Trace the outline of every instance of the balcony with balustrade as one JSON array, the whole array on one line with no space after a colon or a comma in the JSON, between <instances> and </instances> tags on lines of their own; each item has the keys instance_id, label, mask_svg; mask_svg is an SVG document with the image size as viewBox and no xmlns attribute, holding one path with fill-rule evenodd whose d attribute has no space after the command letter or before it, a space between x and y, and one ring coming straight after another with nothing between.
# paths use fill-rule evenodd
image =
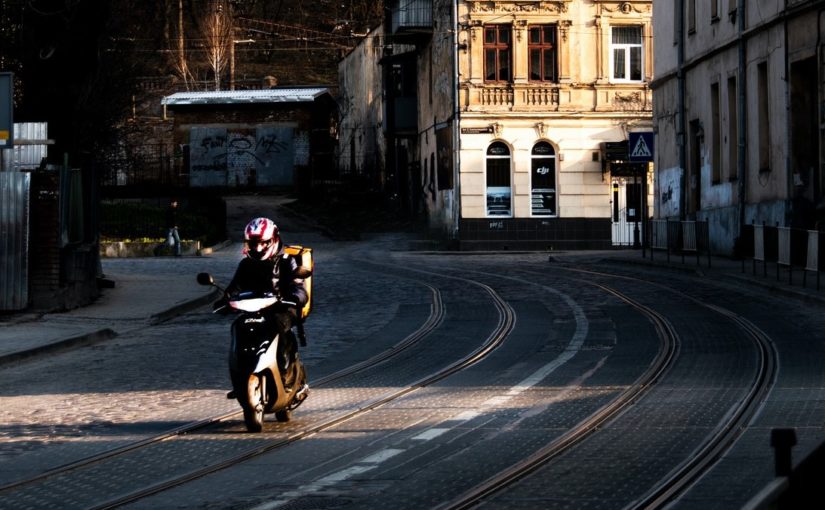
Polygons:
<instances>
[{"instance_id":1,"label":"balcony with balustrade","mask_svg":"<svg viewBox=\"0 0 825 510\"><path fill-rule=\"evenodd\" d=\"M431 36L433 31L433 0L390 0L385 4L388 11L388 17L389 31L395 43L413 43Z\"/></svg>"},{"instance_id":2,"label":"balcony with balustrade","mask_svg":"<svg viewBox=\"0 0 825 510\"><path fill-rule=\"evenodd\" d=\"M561 83L552 85L528 83L502 84L481 84L466 82L460 85L462 110L470 112L500 113L521 112L608 112L648 113L652 112L650 89L643 85L587 84L577 84Z\"/></svg>"}]
</instances>

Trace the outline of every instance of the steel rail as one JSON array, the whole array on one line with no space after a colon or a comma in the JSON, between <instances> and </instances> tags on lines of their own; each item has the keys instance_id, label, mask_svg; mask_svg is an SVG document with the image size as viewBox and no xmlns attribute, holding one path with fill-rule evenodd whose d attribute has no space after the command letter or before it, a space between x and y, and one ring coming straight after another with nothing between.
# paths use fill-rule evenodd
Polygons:
<instances>
[{"instance_id":1,"label":"steel rail","mask_svg":"<svg viewBox=\"0 0 825 510\"><path fill-rule=\"evenodd\" d=\"M651 285L681 296L734 322L752 339L757 349L758 361L749 392L725 415L729 417L704 439L703 445L640 498L628 505L624 509L660 509L678 497L718 460L736 441L744 432L745 428L757 413L774 384L778 367L778 354L771 338L748 320L724 308L704 302L697 298L667 286L639 278L596 271L560 266L553 266L567 271L611 278L632 280ZM438 506L438 510L470 508L498 491L502 490L535 471L566 449L582 440L599 426L618 414L627 404L621 405L616 401L627 396L633 402L651 384L656 381L654 377L648 385L638 386L634 385L605 408L592 415L558 439L524 460L497 474L451 501ZM635 307L634 301L606 286L589 280L578 280L601 288L619 297ZM663 316L641 304L643 313L653 313L649 318L656 324L660 318L668 325L668 333L676 333ZM662 334L662 327L657 324L657 331ZM636 396L629 395L638 389ZM653 365L659 362L658 356ZM610 412L614 406L620 406Z\"/></svg>"},{"instance_id":2,"label":"steel rail","mask_svg":"<svg viewBox=\"0 0 825 510\"><path fill-rule=\"evenodd\" d=\"M242 411L234 410L227 413L192 422L153 436L61 465L27 478L11 482L0 486L0 494L75 470L94 465L148 446L231 420L241 415ZM399 342L385 350L367 359L314 381L312 387L321 387L359 372L366 370L395 356L419 342L437 328L443 321L446 314L440 290L428 284L422 284L429 288L432 296L429 314L426 321L413 332Z\"/></svg>"},{"instance_id":3,"label":"steel rail","mask_svg":"<svg viewBox=\"0 0 825 510\"><path fill-rule=\"evenodd\" d=\"M659 509L677 498L728 451L743 434L747 426L762 407L775 382L778 369L778 353L774 342L770 337L753 323L731 311L717 305L707 303L695 297L667 286L639 278L596 271L562 267L566 270L614 278L623 278L642 282L678 295L714 312L736 323L755 344L758 360L749 391L727 414L728 418L711 432L696 452L673 470L655 486L640 498L628 505L625 509Z\"/></svg>"},{"instance_id":4,"label":"steel rail","mask_svg":"<svg viewBox=\"0 0 825 510\"><path fill-rule=\"evenodd\" d=\"M677 498L728 451L742 435L748 425L760 409L772 388L776 378L778 354L772 340L760 329L749 321L727 310L711 305L705 305L709 308L734 321L751 337L757 348L759 360L749 392L734 409L728 420L723 423L706 439L706 443L698 452L677 468L647 494L627 507L637 509L658 509Z\"/></svg>"},{"instance_id":5,"label":"steel rail","mask_svg":"<svg viewBox=\"0 0 825 510\"><path fill-rule=\"evenodd\" d=\"M514 326L515 320L515 313L508 303L503 299L490 287L479 282L453 276L421 271L417 271L442 277L466 281L482 287L492 298L499 315L499 320L494 330L480 346L464 357L439 370L416 381L399 390L393 391L355 410L344 413L291 434L284 438L256 447L248 449L224 460L194 470L108 501L89 507L93 510L100 510L114 508L140 500L231 467L269 452L314 435L361 416L443 379L476 363L502 344Z\"/></svg>"},{"instance_id":6,"label":"steel rail","mask_svg":"<svg viewBox=\"0 0 825 510\"><path fill-rule=\"evenodd\" d=\"M451 510L471 508L486 498L532 473L562 453L580 442L631 405L670 369L679 351L680 339L672 324L662 315L646 306L639 303L613 288L587 280L579 280L585 283L595 286L616 297L638 310L650 320L654 327L660 340L660 346L656 356L643 374L623 392L608 404L599 409L552 442L521 461L489 478L480 484L455 498L436 507L437 510ZM526 280L520 280L526 283L536 283ZM512 277L503 278L519 280Z\"/></svg>"}]
</instances>

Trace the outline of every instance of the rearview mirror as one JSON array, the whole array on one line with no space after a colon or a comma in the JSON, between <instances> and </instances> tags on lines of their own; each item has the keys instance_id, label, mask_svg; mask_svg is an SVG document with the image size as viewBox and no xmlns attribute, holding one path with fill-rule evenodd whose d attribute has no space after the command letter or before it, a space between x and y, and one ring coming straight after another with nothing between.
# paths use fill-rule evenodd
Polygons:
<instances>
[{"instance_id":1,"label":"rearview mirror","mask_svg":"<svg viewBox=\"0 0 825 510\"><path fill-rule=\"evenodd\" d=\"M198 273L197 278L197 282L202 285L214 285L214 281L212 276L208 273L204 272L200 273Z\"/></svg>"}]
</instances>

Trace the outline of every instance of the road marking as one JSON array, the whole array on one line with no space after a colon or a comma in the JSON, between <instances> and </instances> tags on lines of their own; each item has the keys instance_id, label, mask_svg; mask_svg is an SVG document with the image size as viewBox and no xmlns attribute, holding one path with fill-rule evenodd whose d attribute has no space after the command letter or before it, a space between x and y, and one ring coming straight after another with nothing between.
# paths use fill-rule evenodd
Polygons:
<instances>
[{"instance_id":1,"label":"road marking","mask_svg":"<svg viewBox=\"0 0 825 510\"><path fill-rule=\"evenodd\" d=\"M560 367L569 361L581 350L588 332L588 321L585 313L573 299L555 289L549 287L541 286L543 288L562 297L573 310L576 327L570 342L562 353L553 360L541 367L526 378L510 388L502 395L493 397L482 403L480 409L464 411L441 422L453 424L449 427L434 427L419 433L410 439L420 442L432 440L458 427L460 424L480 416L491 407L502 405L518 395L535 386ZM362 459L346 469L333 473L298 489L282 493L279 499L256 506L252 510L273 510L307 494L317 492L329 486L376 468L385 461L405 451L410 448L387 448ZM580 385L604 364L604 357L595 367L575 380L575 385ZM576 388L567 388L554 401L559 399ZM517 279L497 275L493 275L508 279Z\"/></svg>"},{"instance_id":2,"label":"road marking","mask_svg":"<svg viewBox=\"0 0 825 510\"><path fill-rule=\"evenodd\" d=\"M404 449L388 448L377 452L356 462L356 464L345 469L333 473L317 480L296 490L286 492L282 494L281 498L253 507L253 510L273 510L309 493L317 492L329 486L374 469L387 460L405 451Z\"/></svg>"},{"instance_id":3,"label":"road marking","mask_svg":"<svg viewBox=\"0 0 825 510\"><path fill-rule=\"evenodd\" d=\"M439 436L447 432L453 428L435 428L429 429L423 432L416 436L412 437L413 440L427 441Z\"/></svg>"}]
</instances>

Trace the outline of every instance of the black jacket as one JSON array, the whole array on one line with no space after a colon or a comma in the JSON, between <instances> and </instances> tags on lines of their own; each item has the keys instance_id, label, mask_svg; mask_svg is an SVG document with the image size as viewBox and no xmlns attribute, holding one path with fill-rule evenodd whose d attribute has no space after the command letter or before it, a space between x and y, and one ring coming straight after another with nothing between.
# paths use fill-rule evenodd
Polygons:
<instances>
[{"instance_id":1,"label":"black jacket","mask_svg":"<svg viewBox=\"0 0 825 510\"><path fill-rule=\"evenodd\" d=\"M302 307L307 301L308 297L303 278L294 277L295 272L298 267L297 261L292 257L286 254L281 250L278 254L267 260L258 260L248 257L244 258L239 264L233 277L226 290L226 297L239 292L248 291L262 293L272 292L283 300L297 303L298 308Z\"/></svg>"}]
</instances>

